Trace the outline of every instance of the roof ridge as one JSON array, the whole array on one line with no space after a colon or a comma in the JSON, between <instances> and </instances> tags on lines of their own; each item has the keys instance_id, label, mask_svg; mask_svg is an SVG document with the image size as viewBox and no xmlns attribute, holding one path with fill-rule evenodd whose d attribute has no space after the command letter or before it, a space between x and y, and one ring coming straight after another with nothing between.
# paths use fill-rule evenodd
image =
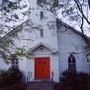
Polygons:
<instances>
[{"instance_id":1,"label":"roof ridge","mask_svg":"<svg viewBox=\"0 0 90 90\"><path fill-rule=\"evenodd\" d=\"M68 28L69 28L76 33L78 33L80 35L84 38L85 38L89 40L90 40L90 36L89 38L88 36L84 34L84 37L83 36L82 34L83 33L79 31L68 24L62 21L58 18L56 18L57 22L63 25Z\"/></svg>"}]
</instances>

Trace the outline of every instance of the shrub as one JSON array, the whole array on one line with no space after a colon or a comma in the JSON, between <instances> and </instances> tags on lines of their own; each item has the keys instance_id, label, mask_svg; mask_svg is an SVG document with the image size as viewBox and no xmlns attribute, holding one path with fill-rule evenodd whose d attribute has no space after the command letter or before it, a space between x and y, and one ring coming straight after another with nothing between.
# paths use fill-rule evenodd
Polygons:
<instances>
[{"instance_id":1,"label":"shrub","mask_svg":"<svg viewBox=\"0 0 90 90\"><path fill-rule=\"evenodd\" d=\"M8 80L9 78L11 83L16 83L21 81L22 75L21 71L17 68L11 67L8 71Z\"/></svg>"},{"instance_id":2,"label":"shrub","mask_svg":"<svg viewBox=\"0 0 90 90\"><path fill-rule=\"evenodd\" d=\"M9 69L9 70L3 73L2 73L0 77L1 77L0 83L0 87L12 85L21 81L22 77L22 74L18 68L14 68L12 67L10 68Z\"/></svg>"},{"instance_id":3,"label":"shrub","mask_svg":"<svg viewBox=\"0 0 90 90\"><path fill-rule=\"evenodd\" d=\"M90 74L88 74L80 72L74 72L64 71L62 74L62 78L60 78L61 81L63 86L66 87L72 88L70 89L72 90L88 90L89 87L90 89Z\"/></svg>"}]
</instances>

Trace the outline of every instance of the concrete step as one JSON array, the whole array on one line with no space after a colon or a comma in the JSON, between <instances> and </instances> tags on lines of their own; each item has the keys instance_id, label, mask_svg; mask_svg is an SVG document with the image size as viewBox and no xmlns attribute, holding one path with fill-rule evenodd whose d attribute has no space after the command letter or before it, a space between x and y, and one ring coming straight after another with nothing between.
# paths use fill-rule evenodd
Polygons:
<instances>
[{"instance_id":1,"label":"concrete step","mask_svg":"<svg viewBox=\"0 0 90 90\"><path fill-rule=\"evenodd\" d=\"M53 90L53 88L49 87L30 87L25 90Z\"/></svg>"},{"instance_id":2,"label":"concrete step","mask_svg":"<svg viewBox=\"0 0 90 90\"><path fill-rule=\"evenodd\" d=\"M26 90L53 90L54 84L53 82L29 82L27 85L27 86Z\"/></svg>"}]
</instances>

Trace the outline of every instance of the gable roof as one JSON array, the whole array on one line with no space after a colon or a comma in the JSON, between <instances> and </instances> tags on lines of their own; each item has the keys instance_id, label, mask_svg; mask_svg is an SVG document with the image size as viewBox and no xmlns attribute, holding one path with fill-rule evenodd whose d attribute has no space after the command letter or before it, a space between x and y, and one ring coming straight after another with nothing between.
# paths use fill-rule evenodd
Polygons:
<instances>
[{"instance_id":1,"label":"gable roof","mask_svg":"<svg viewBox=\"0 0 90 90\"><path fill-rule=\"evenodd\" d=\"M82 33L79 31L75 29L69 25L60 20L61 19L56 18L56 23L58 30L61 24L62 25L69 29L70 29L75 33L81 36L85 41L88 45L90 48L90 37L89 37L85 35L82 36ZM8 41L9 41L9 38L8 37L14 36L14 34L22 30L22 26L26 23L28 22L28 20L26 21L20 25L15 28L4 36L5 37L0 38L0 46L1 46Z\"/></svg>"},{"instance_id":2,"label":"gable roof","mask_svg":"<svg viewBox=\"0 0 90 90\"><path fill-rule=\"evenodd\" d=\"M40 43L36 45L29 50L29 52L32 52L41 46L42 46L46 48L50 51L51 51L52 54L54 54L58 53L58 51L47 44L40 42Z\"/></svg>"},{"instance_id":3,"label":"gable roof","mask_svg":"<svg viewBox=\"0 0 90 90\"><path fill-rule=\"evenodd\" d=\"M57 28L58 30L60 27L60 25L62 25L67 28L71 30L75 33L82 37L89 46L90 44L90 37L89 37L84 34L84 35L79 31L75 29L69 25L61 21L60 19L56 18L56 22Z\"/></svg>"},{"instance_id":4,"label":"gable roof","mask_svg":"<svg viewBox=\"0 0 90 90\"><path fill-rule=\"evenodd\" d=\"M15 36L15 34L21 31L23 27L22 26L28 21L25 21L25 22L20 25L19 25L9 32L4 36L0 38L0 47L1 47L8 42L11 41L10 38L11 37Z\"/></svg>"}]
</instances>

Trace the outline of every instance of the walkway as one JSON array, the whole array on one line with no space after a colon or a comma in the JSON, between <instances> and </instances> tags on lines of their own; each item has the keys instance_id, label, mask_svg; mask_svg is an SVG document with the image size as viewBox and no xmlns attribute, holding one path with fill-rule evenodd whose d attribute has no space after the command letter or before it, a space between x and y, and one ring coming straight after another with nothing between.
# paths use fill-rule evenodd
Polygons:
<instances>
[{"instance_id":1,"label":"walkway","mask_svg":"<svg viewBox=\"0 0 90 90\"><path fill-rule=\"evenodd\" d=\"M53 90L54 87L54 83L52 82L42 81L40 82L29 82L27 85L27 86L26 90Z\"/></svg>"}]
</instances>

